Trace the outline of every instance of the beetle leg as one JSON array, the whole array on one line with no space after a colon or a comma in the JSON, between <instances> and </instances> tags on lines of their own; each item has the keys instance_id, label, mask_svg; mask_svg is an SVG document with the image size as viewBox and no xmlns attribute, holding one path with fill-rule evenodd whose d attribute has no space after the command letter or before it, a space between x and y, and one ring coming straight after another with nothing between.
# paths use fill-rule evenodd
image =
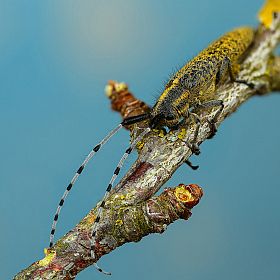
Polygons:
<instances>
[{"instance_id":1,"label":"beetle leg","mask_svg":"<svg viewBox=\"0 0 280 280\"><path fill-rule=\"evenodd\" d=\"M196 114L191 112L190 115L191 118L195 121L197 126L196 127L195 133L194 136L192 143L192 151L195 155L199 155L201 153L199 147L197 143L197 139L198 133L200 126L200 120Z\"/></svg>"},{"instance_id":2,"label":"beetle leg","mask_svg":"<svg viewBox=\"0 0 280 280\"><path fill-rule=\"evenodd\" d=\"M219 71L216 78L217 80L217 82L219 82L221 78L225 75L227 68L230 76L231 82L234 82L241 83L245 84L251 88L257 89L254 83L241 79L237 79L234 74L232 68L232 66L230 58L226 56L223 60Z\"/></svg>"},{"instance_id":3,"label":"beetle leg","mask_svg":"<svg viewBox=\"0 0 280 280\"><path fill-rule=\"evenodd\" d=\"M214 100L202 104L198 104L198 103L194 105L196 108L200 109L211 108L216 106L220 106L220 109L219 109L210 123L211 125L211 133L208 137L208 139L210 139L216 134L217 130L216 122L218 117L221 113L223 111L224 105L222 100Z\"/></svg>"},{"instance_id":4,"label":"beetle leg","mask_svg":"<svg viewBox=\"0 0 280 280\"><path fill-rule=\"evenodd\" d=\"M184 162L194 170L198 169L200 167L198 165L194 166L192 164L189 160L187 160Z\"/></svg>"}]
</instances>

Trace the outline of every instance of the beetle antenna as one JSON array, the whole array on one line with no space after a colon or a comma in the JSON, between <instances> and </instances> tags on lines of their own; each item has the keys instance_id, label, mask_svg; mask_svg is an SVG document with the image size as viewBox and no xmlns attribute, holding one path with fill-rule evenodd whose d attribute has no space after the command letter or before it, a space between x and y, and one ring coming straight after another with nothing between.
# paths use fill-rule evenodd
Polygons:
<instances>
[{"instance_id":1,"label":"beetle antenna","mask_svg":"<svg viewBox=\"0 0 280 280\"><path fill-rule=\"evenodd\" d=\"M91 255L94 262L94 266L101 272L108 275L111 275L111 273L106 272L99 268L97 264L97 260L95 260L95 256L94 252L95 246L95 241L97 230L98 225L107 199L112 188L114 182L119 173L120 170L124 162L127 157L135 147L137 144L151 129L152 128L148 127L134 140L130 146L126 151L119 162L116 169L115 170L110 182L102 199L102 201L99 207L97 216L94 225L92 234L91 251Z\"/></svg>"},{"instance_id":2,"label":"beetle antenna","mask_svg":"<svg viewBox=\"0 0 280 280\"><path fill-rule=\"evenodd\" d=\"M120 129L124 126L122 122L113 130L96 146L93 149L88 155L82 164L77 171L75 175L72 179L64 193L61 200L60 199L59 205L56 211L53 222L51 231L50 242L49 247L52 247L53 243L54 235L59 214L62 206L66 198L74 183L81 173L88 162L95 153L99 151L99 150L110 138L112 136Z\"/></svg>"}]
</instances>

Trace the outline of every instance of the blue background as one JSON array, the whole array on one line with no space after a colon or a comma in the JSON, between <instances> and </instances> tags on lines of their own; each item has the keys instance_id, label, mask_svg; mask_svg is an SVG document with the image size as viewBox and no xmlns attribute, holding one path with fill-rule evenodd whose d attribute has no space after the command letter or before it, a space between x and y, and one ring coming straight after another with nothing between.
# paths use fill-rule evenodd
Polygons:
<instances>
[{"instance_id":1,"label":"blue background","mask_svg":"<svg viewBox=\"0 0 280 280\"><path fill-rule=\"evenodd\" d=\"M60 198L75 172L91 149L111 130L120 122L119 114L111 111L109 103L104 93L104 87L109 79L125 81L136 96L152 105L159 94L157 90L175 67L183 64L228 30L243 25L257 26L256 14L264 0L158 1L154 0L136 1L44 1L32 0L22 1L0 0L0 126L1 184L0 205L1 229L0 233L1 251L0 257L1 279L10 279L33 262L44 257L43 249L48 246L52 220ZM219 131L213 140L204 142L201 146L202 155L191 158L192 162L201 166L196 172L183 165L166 185L171 187L183 183L197 183L204 189L204 196L199 205L193 209L193 215L189 221L176 221L163 235L155 234L147 237L137 244L127 244L101 259L99 265L104 269L113 273L113 279L280 279L280 223L279 120L279 92L262 97L254 97L244 104L220 126ZM60 216L55 237L55 241L75 226L102 197L117 163L128 145L129 133L122 129L90 162L68 196ZM90 267L79 274L77 279L110 279ZM135 151L126 163L121 175L130 167L136 157Z\"/></svg>"}]
</instances>

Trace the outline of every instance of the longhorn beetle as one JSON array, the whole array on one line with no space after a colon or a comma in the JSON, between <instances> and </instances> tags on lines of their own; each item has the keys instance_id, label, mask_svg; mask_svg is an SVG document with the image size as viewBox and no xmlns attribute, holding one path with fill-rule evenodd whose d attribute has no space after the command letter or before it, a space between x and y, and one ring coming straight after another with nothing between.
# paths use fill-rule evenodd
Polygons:
<instances>
[{"instance_id":1,"label":"longhorn beetle","mask_svg":"<svg viewBox=\"0 0 280 280\"><path fill-rule=\"evenodd\" d=\"M104 271L98 267L96 261L94 253L95 247L95 237L97 233L97 229L103 209L114 182L126 158L145 134L157 127L167 126L168 128L173 129L177 127L182 117L187 118L191 117L196 123L196 128L192 144L192 151L197 155L201 154L197 142L197 138L200 125L200 121L197 115L189 110L192 108L205 109L205 108L220 107L211 122L211 132L208 138L212 138L216 134L217 130L216 122L224 107L223 100L211 100L211 96L215 90L216 86L220 84L228 70L231 82L243 83L252 88L256 88L253 83L235 78L232 68L232 63L236 63L253 40L254 30L249 27L244 27L232 31L226 34L208 47L200 53L173 76L166 85L164 91L150 111L150 112L143 114L126 118L112 131L94 148L81 165L65 191L55 214L51 231L50 244L52 248L55 229L59 214L62 206L69 191L89 160L108 140L113 135L120 129L126 125L134 124L149 119L149 125L132 143L126 151L118 164L102 199L94 225L92 235L91 254L95 267L101 272L110 275L110 273Z\"/></svg>"}]
</instances>

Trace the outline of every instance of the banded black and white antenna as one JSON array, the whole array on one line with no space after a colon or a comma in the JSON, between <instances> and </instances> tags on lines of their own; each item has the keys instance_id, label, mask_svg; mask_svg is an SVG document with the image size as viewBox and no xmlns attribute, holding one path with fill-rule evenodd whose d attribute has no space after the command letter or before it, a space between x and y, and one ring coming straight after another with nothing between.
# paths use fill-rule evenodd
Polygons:
<instances>
[{"instance_id":1,"label":"banded black and white antenna","mask_svg":"<svg viewBox=\"0 0 280 280\"><path fill-rule=\"evenodd\" d=\"M86 158L67 187L60 201L54 217L51 231L49 248L53 246L54 235L59 214L66 198L73 185L79 176L82 172L88 162L95 153L98 152L103 145L119 130L126 125L129 125L148 119L150 116L149 112L145 114L143 114L131 117L125 119L113 130L96 146L93 149ZM129 154L136 145L147 132L150 131L150 128L147 128L146 130L139 135L126 152L122 158L115 171L112 179L103 198L104 204L109 192L108 189L110 185L112 189L112 185L115 180L120 169L124 161ZM102 210L98 214L99 220L101 215ZM98 221L95 221L96 225Z\"/></svg>"},{"instance_id":2,"label":"banded black and white antenna","mask_svg":"<svg viewBox=\"0 0 280 280\"><path fill-rule=\"evenodd\" d=\"M82 164L77 171L75 175L72 179L64 193L59 203L59 205L56 211L53 222L51 231L50 242L49 247L52 247L53 243L54 235L58 218L61 208L68 194L76 180L82 172L84 168L88 162L95 153L99 151L99 150L110 138L112 136L120 129L123 127L123 124L121 123L112 131L96 146L93 149L88 155Z\"/></svg>"},{"instance_id":3,"label":"banded black and white antenna","mask_svg":"<svg viewBox=\"0 0 280 280\"><path fill-rule=\"evenodd\" d=\"M97 229L105 204L113 185L115 180L116 179L123 164L125 160L131 152L135 147L136 145L151 129L152 128L148 127L134 140L130 146L126 151L119 162L115 170L110 182L102 199L102 201L99 207L97 216L95 221L93 230L92 234L91 251L91 256L94 262L94 265L98 271L108 275L112 275L109 273L103 270L99 267L98 267L94 252L95 248L95 239L97 231Z\"/></svg>"}]
</instances>

